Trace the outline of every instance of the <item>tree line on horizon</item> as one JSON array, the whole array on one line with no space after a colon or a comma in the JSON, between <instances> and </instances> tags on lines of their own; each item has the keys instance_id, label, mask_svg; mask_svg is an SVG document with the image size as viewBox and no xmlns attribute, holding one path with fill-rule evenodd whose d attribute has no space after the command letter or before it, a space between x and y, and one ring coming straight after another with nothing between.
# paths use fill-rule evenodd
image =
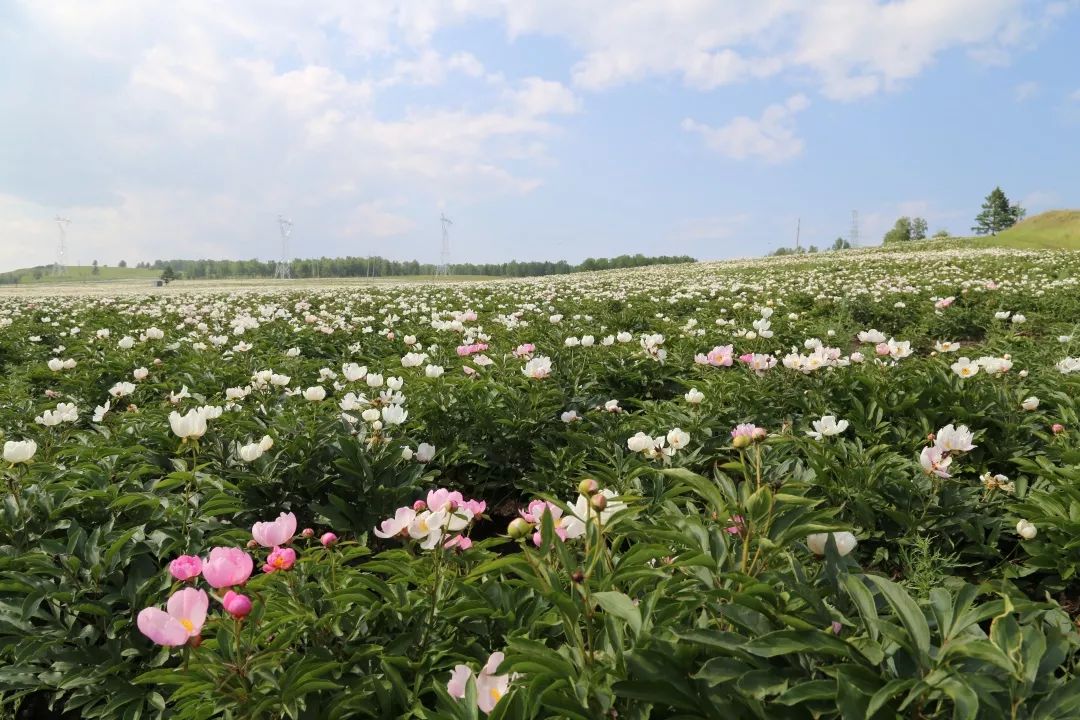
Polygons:
<instances>
[{"instance_id":1,"label":"tree line on horizon","mask_svg":"<svg viewBox=\"0 0 1080 720\"><path fill-rule=\"evenodd\" d=\"M630 268L648 265L691 263L697 260L690 256L646 256L640 253L609 258L588 258L576 265L564 261L514 261L502 263L457 263L449 265L449 274L500 277L527 277L566 274L577 272ZM371 277L400 277L434 275L437 270L436 264L393 260L378 256L366 257L348 257L333 258L294 259L289 264L290 276L299 279ZM277 261L246 260L172 259L137 263L134 268L160 271L162 280L169 282L176 279L240 279L271 278L276 275ZM5 273L0 276L0 284L18 284L20 276L15 273ZM41 266L30 270L45 271L49 267ZM124 260L117 267L129 267Z\"/></svg>"}]
</instances>

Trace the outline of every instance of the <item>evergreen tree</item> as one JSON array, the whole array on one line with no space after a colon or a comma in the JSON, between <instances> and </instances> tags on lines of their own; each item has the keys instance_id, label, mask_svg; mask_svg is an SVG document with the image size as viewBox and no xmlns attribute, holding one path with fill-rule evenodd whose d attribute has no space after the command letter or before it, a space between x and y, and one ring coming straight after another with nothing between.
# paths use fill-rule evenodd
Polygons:
<instances>
[{"instance_id":1,"label":"evergreen tree","mask_svg":"<svg viewBox=\"0 0 1080 720\"><path fill-rule=\"evenodd\" d=\"M1007 197L1000 187L995 187L982 204L981 212L977 216L972 231L979 235L995 235L999 232L1010 227L1023 218L1026 212L1018 203L1010 203Z\"/></svg>"}]
</instances>

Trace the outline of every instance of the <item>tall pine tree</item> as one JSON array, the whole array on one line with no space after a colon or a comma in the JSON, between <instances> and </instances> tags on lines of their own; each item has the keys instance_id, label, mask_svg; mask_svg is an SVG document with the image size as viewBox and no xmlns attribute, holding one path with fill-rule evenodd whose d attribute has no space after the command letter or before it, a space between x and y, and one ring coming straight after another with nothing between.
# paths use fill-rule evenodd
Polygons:
<instances>
[{"instance_id":1,"label":"tall pine tree","mask_svg":"<svg viewBox=\"0 0 1080 720\"><path fill-rule=\"evenodd\" d=\"M995 188L986 198L972 228L977 235L995 234L1010 227L1023 218L1026 212L1018 203L1011 203L999 186Z\"/></svg>"}]
</instances>

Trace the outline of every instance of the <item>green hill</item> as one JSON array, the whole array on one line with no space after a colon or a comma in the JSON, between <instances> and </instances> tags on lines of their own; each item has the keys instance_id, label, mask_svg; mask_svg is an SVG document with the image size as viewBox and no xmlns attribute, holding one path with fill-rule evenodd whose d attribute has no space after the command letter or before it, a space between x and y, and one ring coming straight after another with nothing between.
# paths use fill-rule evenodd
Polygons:
<instances>
[{"instance_id":1,"label":"green hill","mask_svg":"<svg viewBox=\"0 0 1080 720\"><path fill-rule=\"evenodd\" d=\"M98 273L94 275L92 266L67 266L61 274L55 274L51 266L43 266L16 270L0 274L0 284L9 284L16 283L20 285L84 283L99 282L135 281L149 281L160 277L162 271L150 269L110 267L98 267Z\"/></svg>"},{"instance_id":2,"label":"green hill","mask_svg":"<svg viewBox=\"0 0 1080 720\"><path fill-rule=\"evenodd\" d=\"M1008 247L1022 249L1065 249L1080 250L1080 210L1054 210L1035 215L1020 222L995 236L977 238L976 242L983 245Z\"/></svg>"}]
</instances>

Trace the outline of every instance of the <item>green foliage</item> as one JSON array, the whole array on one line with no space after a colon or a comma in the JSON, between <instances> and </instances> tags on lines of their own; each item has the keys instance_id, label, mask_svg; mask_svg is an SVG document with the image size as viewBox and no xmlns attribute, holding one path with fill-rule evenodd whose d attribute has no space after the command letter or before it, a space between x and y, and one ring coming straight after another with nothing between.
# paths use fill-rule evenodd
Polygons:
<instances>
[{"instance_id":1,"label":"green foliage","mask_svg":"<svg viewBox=\"0 0 1080 720\"><path fill-rule=\"evenodd\" d=\"M892 228L885 235L883 239L884 244L891 244L921 240L925 239L927 234L927 223L925 219L920 217L916 217L912 218L905 216L898 219Z\"/></svg>"},{"instance_id":2,"label":"green foliage","mask_svg":"<svg viewBox=\"0 0 1080 720\"><path fill-rule=\"evenodd\" d=\"M831 253L750 263L640 270L504 283L242 293L0 297L0 441L35 440L33 461L0 466L0 718L31 711L92 718L480 718L479 702L492 700L491 718L883 718L1067 720L1079 702L1077 611L1080 594L1080 374L1058 369L1063 357L1077 355L1080 256L984 251L930 252L906 246L900 251ZM299 518L295 566L264 574L269 548L250 548L257 571L240 590L254 602L250 616L233 619L214 590L200 643L172 649L155 645L137 629L136 616L187 586L211 591L204 579L180 583L166 569L178 555L248 547L252 525L285 511ZM380 523L440 486L487 501L464 549L373 533ZM974 448L950 455L949 478L926 473L919 454L948 423L972 428ZM199 439L183 441L170 429L169 413L222 407ZM1012 370L962 378L950 367L961 356L1002 360L1008 353ZM547 378L523 374L523 342L552 361ZM60 402L78 405L76 420L48 426L35 420ZM395 403L409 411L400 425L362 417ZM825 414L850 423L836 435L808 436ZM910 358L863 334L870 328L911 345ZM731 428L752 421L767 436L736 445ZM737 359L743 353L771 354L777 367L755 371ZM244 460L239 449L267 435L274 441L258 458ZM709 348L732 344L733 365L709 364ZM362 364L385 379L371 388L345 364ZM608 492L601 502L578 496L588 478ZM458 698L447 685L461 665L471 673ZM663 334L663 357L648 353L642 335ZM635 450L627 442L640 431L664 443ZM301 392L316 384L329 393L321 402ZM428 355L419 366L401 362L410 351ZM418 460L419 443L435 445L434 457ZM489 677L507 680L494 703ZM518 517L527 527L511 538L507 524ZM341 538L325 547L318 538L326 530ZM539 497L552 504L526 520ZM1021 536L1021 519L1038 530Z\"/></svg>"}]
</instances>

